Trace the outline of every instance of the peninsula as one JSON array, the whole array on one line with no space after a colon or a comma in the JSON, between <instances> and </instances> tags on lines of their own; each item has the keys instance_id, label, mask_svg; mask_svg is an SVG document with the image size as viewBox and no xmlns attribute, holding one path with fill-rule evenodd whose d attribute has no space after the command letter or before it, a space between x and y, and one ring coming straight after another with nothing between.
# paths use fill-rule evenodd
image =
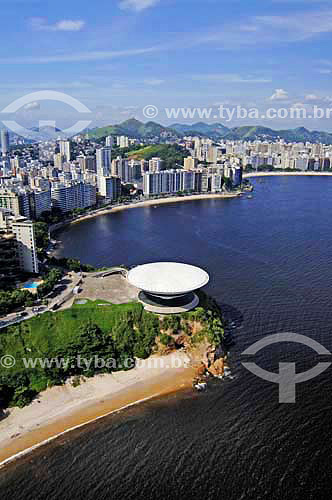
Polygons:
<instances>
[{"instance_id":1,"label":"peninsula","mask_svg":"<svg viewBox=\"0 0 332 500\"><path fill-rule=\"evenodd\" d=\"M116 411L148 399L179 390L190 389L194 381L203 380L205 372L221 377L224 372L224 359L216 356L215 348L223 342L224 330L224 321L218 305L202 291L198 291L199 305L191 311L170 315L159 315L146 311L141 303L137 301L137 289L120 274L87 273L83 279L79 298L74 296L56 312L48 312L2 330L0 345L0 359L6 356L16 360L12 367L1 366L0 371L3 410L0 425L0 460L2 464L64 433Z\"/></svg>"}]
</instances>

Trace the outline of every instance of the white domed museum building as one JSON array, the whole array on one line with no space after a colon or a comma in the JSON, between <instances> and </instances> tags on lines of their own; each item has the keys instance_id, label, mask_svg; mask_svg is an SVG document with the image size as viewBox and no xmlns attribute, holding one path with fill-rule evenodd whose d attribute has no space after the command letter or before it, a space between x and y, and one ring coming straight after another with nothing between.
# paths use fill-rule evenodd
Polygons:
<instances>
[{"instance_id":1,"label":"white domed museum building","mask_svg":"<svg viewBox=\"0 0 332 500\"><path fill-rule=\"evenodd\" d=\"M139 290L138 295L138 299L148 311L160 314L176 314L194 309L199 303L199 298L195 292L206 285L209 281L209 276L207 272L198 267L187 264L174 262L157 262L138 266L130 270L127 275L128 282Z\"/></svg>"}]
</instances>

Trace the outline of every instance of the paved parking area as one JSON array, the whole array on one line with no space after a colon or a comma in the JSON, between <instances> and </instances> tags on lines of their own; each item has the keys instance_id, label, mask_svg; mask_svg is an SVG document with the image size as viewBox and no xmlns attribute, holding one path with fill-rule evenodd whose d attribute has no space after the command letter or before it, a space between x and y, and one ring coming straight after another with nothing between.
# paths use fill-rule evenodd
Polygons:
<instances>
[{"instance_id":1,"label":"paved parking area","mask_svg":"<svg viewBox=\"0 0 332 500\"><path fill-rule=\"evenodd\" d=\"M125 278L119 274L115 274L102 278L91 277L87 274L83 279L83 283L80 287L81 291L78 296L80 298L87 298L93 300L100 299L108 301L115 304L126 303L138 299L138 290L127 282Z\"/></svg>"}]
</instances>

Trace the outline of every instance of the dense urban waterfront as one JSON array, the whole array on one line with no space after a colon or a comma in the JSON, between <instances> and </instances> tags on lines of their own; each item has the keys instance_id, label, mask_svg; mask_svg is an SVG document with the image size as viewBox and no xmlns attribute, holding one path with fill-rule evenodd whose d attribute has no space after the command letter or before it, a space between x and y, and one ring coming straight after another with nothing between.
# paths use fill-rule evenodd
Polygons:
<instances>
[{"instance_id":1,"label":"dense urban waterfront","mask_svg":"<svg viewBox=\"0 0 332 500\"><path fill-rule=\"evenodd\" d=\"M189 390L138 405L64 437L0 471L0 484L4 497L43 499L52 493L52 498L75 497L100 498L218 498L222 496L237 500L241 498L313 498L329 496L331 468L331 426L329 418L332 406L331 369L311 381L297 386L297 402L293 405L279 405L277 386L256 378L241 365L241 352L257 340L269 334L292 331L315 339L331 351L332 234L330 229L332 190L332 179L328 177L275 177L254 180L255 190L252 198L214 199L145 207L98 217L64 229L57 237L62 243L59 254L76 258L96 266L135 265L159 260L182 261L205 268L212 278L206 290L218 300L228 318L235 322L234 336L236 343L231 352L232 369L237 378L231 382L214 381L205 393L194 393ZM280 361L296 361L299 372L317 364L317 358L309 348L284 344L262 350L255 359L260 366L276 373Z\"/></svg>"}]
</instances>

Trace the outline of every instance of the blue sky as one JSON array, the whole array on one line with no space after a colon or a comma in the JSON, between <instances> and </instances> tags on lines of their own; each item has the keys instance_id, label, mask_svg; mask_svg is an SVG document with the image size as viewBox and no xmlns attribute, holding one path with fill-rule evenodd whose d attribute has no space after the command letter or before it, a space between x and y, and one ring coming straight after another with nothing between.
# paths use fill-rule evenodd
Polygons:
<instances>
[{"instance_id":1,"label":"blue sky","mask_svg":"<svg viewBox=\"0 0 332 500\"><path fill-rule=\"evenodd\" d=\"M54 90L66 93L78 99L92 110L95 122L102 124L119 122L132 116L142 119L142 107L152 104L160 109L156 122L167 123L186 120L168 120L163 111L163 107L211 107L222 103L228 106L240 105L264 110L268 107L290 107L294 105L332 107L331 79L332 75L332 1L296 0L232 0L113 0L81 1L0 0L1 17L0 48L1 77L0 82L0 109L26 94L43 90ZM21 110L21 119L26 123L41 119L57 119L59 126L70 125L72 111L65 105L33 102L31 106ZM263 125L284 128L303 125L309 128L332 130L332 120L255 120ZM247 120L240 120L226 125L255 124Z\"/></svg>"}]
</instances>

